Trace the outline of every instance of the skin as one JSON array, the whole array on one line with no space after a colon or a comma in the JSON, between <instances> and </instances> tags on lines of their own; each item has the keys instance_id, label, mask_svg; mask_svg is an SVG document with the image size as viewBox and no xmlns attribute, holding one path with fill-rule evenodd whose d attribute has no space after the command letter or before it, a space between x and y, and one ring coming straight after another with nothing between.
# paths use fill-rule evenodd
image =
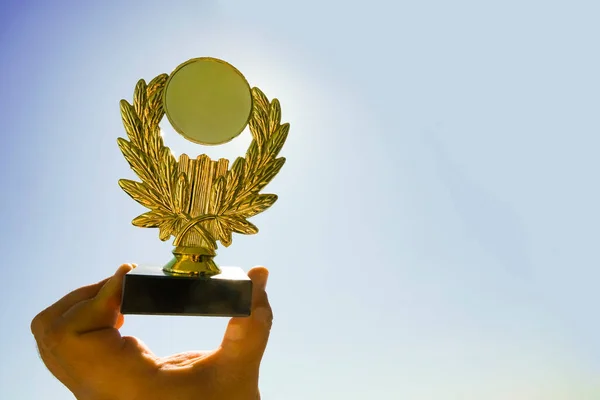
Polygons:
<instances>
[{"instance_id":1,"label":"skin","mask_svg":"<svg viewBox=\"0 0 600 400\"><path fill-rule=\"evenodd\" d=\"M266 347L272 322L272 313L265 290L269 271L262 267L253 268L248 274L253 283L252 314L246 318L232 318L227 326L222 344L216 350L204 352L188 352L165 357L157 357L138 339L121 335L119 331L124 321L123 315L119 313L123 278L134 266L127 264L121 266L113 276L95 284L75 290L38 314L31 323L31 330L36 340L40 355L47 368L80 400L186 400L190 399L215 400L260 400L258 384L260 362Z\"/></svg>"}]
</instances>

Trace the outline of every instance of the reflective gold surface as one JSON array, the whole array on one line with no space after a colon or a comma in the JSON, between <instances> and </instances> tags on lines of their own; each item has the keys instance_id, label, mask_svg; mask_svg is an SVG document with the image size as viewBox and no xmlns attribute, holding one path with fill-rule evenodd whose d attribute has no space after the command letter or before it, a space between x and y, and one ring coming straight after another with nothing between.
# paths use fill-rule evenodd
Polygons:
<instances>
[{"instance_id":1,"label":"reflective gold surface","mask_svg":"<svg viewBox=\"0 0 600 400\"><path fill-rule=\"evenodd\" d=\"M228 142L240 134L246 126L250 118L252 107L252 96L250 86L242 74L231 65L223 61L206 57L189 60L178 67L171 75L166 83L164 98L164 109L167 117L174 129L192 142L208 145L215 145Z\"/></svg>"},{"instance_id":2,"label":"reflective gold surface","mask_svg":"<svg viewBox=\"0 0 600 400\"><path fill-rule=\"evenodd\" d=\"M179 275L193 275L212 276L220 273L221 271L212 258L217 254L213 251L209 251L205 248L185 247L181 246L174 249L173 252L174 257L163 269L170 274Z\"/></svg>"},{"instance_id":3,"label":"reflective gold surface","mask_svg":"<svg viewBox=\"0 0 600 400\"><path fill-rule=\"evenodd\" d=\"M158 227L160 240L165 241L174 236L175 259L165 267L165 272L208 276L218 274L220 269L212 262L218 242L227 247L232 243L232 233L255 234L259 229L247 219L264 211L274 204L277 199L276 194L260 194L261 190L275 177L285 162L285 158L277 157L286 140L289 129L289 123L281 124L281 108L277 99L270 100L257 88L252 88L252 110L249 126L253 138L245 157L238 157L230 167L227 159L212 160L204 154L192 159L184 153L176 160L169 148L164 145L158 126L164 114L163 96L168 77L165 73L157 77L147 84L143 79L137 83L132 104L121 99L121 114L128 139L118 138L118 144L123 154L141 182L121 178L118 185L135 200L150 210L134 219L133 224L140 227Z\"/></svg>"}]
</instances>

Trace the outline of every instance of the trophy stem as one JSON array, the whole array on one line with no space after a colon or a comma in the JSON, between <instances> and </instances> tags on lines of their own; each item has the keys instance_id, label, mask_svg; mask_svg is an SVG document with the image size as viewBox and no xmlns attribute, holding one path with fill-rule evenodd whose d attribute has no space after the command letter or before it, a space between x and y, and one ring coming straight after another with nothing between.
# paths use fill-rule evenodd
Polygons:
<instances>
[{"instance_id":1,"label":"trophy stem","mask_svg":"<svg viewBox=\"0 0 600 400\"><path fill-rule=\"evenodd\" d=\"M214 256L216 256L216 252L202 247L192 247L178 246L173 251L174 258L163 267L163 271L172 275L191 276L208 277L220 274L221 270L213 260Z\"/></svg>"}]
</instances>

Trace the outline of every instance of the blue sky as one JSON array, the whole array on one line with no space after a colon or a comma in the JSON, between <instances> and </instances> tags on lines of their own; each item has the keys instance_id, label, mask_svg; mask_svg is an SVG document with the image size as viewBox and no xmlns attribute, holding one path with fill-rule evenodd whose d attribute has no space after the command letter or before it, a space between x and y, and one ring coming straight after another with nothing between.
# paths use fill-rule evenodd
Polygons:
<instances>
[{"instance_id":1,"label":"blue sky","mask_svg":"<svg viewBox=\"0 0 600 400\"><path fill-rule=\"evenodd\" d=\"M159 242L156 230L134 228L129 222L143 210L117 187L117 179L133 177L116 144L116 138L124 135L117 101L131 98L136 81L169 72L186 59L208 55L226 60L242 71L252 85L281 100L284 120L291 122L290 136L283 152L289 161L268 189L281 197L273 208L253 220L261 232L255 236L236 236L230 249L219 249L218 263L248 268L265 264L270 270L269 294L276 314L272 337L262 368L261 387L265 399L584 400L600 398L600 346L598 249L600 218L599 160L600 60L597 50L599 5L591 1L372 1L368 2L180 1L2 1L0 16L0 115L3 123L0 167L3 273L0 283L1 338L0 399L70 398L39 361L28 326L32 316L68 291L108 276L123 262L161 264L169 260L171 244ZM158 354L215 347L220 341L226 319L130 316L123 333L138 336ZM163 120L164 138L173 151L233 158L244 153L250 140L248 132L227 145L209 149L187 143Z\"/></svg>"}]
</instances>

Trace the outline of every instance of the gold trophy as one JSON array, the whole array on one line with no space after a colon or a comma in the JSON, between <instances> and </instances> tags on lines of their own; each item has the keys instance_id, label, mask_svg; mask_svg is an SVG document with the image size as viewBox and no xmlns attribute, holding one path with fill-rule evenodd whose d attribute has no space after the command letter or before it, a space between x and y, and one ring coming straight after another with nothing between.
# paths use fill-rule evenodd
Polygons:
<instances>
[{"instance_id":1,"label":"gold trophy","mask_svg":"<svg viewBox=\"0 0 600 400\"><path fill-rule=\"evenodd\" d=\"M119 185L131 198L150 210L132 220L134 226L159 229L159 238L164 242L174 237L174 258L161 268L139 266L125 276L121 310L123 314L194 315L213 316L250 316L252 282L240 267L218 267L214 260L218 240L225 248L232 243L232 233L255 234L259 229L247 220L271 207L277 199L277 195L259 193L282 168L286 158L278 157L288 135L289 123L281 124L281 108L277 99L270 100L257 88L251 88L244 76L233 66L219 59L204 57L192 59L178 66L170 75L162 74L147 83L142 79L136 85L132 104L122 99L120 103L121 115L128 139L118 138L118 144L125 158L141 182L121 178ZM228 142L237 136L249 125L252 141L244 158L238 157L230 167L227 159L211 160L205 153L194 159L183 153L177 160L163 141L159 125L165 114L175 130L188 140L203 145L216 145Z\"/></svg>"}]
</instances>

